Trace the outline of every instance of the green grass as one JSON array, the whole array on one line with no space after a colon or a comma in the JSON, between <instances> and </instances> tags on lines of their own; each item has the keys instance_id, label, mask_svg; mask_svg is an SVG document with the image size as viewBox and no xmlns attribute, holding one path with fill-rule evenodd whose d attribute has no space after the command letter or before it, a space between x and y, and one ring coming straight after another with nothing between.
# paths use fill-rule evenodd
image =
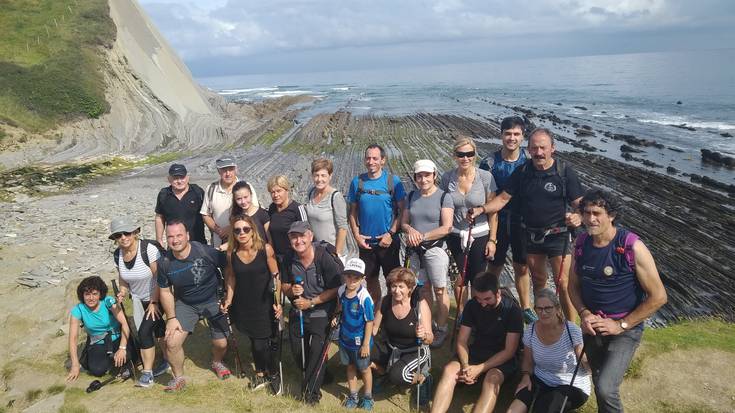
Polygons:
<instances>
[{"instance_id":1,"label":"green grass","mask_svg":"<svg viewBox=\"0 0 735 413\"><path fill-rule=\"evenodd\" d=\"M111 47L115 37L115 27L110 17L107 2L103 0L0 0L0 29L0 121L34 132L45 131L65 121L87 117L96 118L110 109L104 97L105 85L101 69L103 64L100 47Z\"/></svg>"},{"instance_id":2,"label":"green grass","mask_svg":"<svg viewBox=\"0 0 735 413\"><path fill-rule=\"evenodd\" d=\"M39 389L32 389L27 391L26 391L24 396L27 403L31 404L37 400L43 394L43 390Z\"/></svg>"},{"instance_id":3,"label":"green grass","mask_svg":"<svg viewBox=\"0 0 735 413\"><path fill-rule=\"evenodd\" d=\"M708 348L735 353L735 324L727 323L717 319L708 319L695 321L685 321L665 328L655 329L646 329L643 340L645 344L641 352L648 357L679 349L685 350L693 348Z\"/></svg>"},{"instance_id":4,"label":"green grass","mask_svg":"<svg viewBox=\"0 0 735 413\"><path fill-rule=\"evenodd\" d=\"M83 389L79 388L68 388L65 392L64 403L59 410L59 413L86 413L90 411L82 404L82 400L86 394Z\"/></svg>"},{"instance_id":5,"label":"green grass","mask_svg":"<svg viewBox=\"0 0 735 413\"><path fill-rule=\"evenodd\" d=\"M46 390L46 392L50 395L54 395L59 394L64 392L66 388L66 386L61 384L57 384L55 385L49 386Z\"/></svg>"}]
</instances>

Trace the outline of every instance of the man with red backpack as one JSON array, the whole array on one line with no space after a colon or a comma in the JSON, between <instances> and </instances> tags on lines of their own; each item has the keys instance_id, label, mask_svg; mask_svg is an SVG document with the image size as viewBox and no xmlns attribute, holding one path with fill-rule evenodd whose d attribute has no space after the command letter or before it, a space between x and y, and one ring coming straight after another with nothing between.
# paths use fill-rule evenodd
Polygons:
<instances>
[{"instance_id":1,"label":"man with red backpack","mask_svg":"<svg viewBox=\"0 0 735 413\"><path fill-rule=\"evenodd\" d=\"M594 188L584 195L579 206L587 232L580 235L576 240L569 282L570 297L582 320L581 326L584 336L584 346L591 368L599 412L623 412L623 407L618 389L625 373L641 340L644 327L643 322L667 302L667 295L651 253L636 234L614 224L615 220L620 218L620 204L610 193Z\"/></svg>"}]
</instances>

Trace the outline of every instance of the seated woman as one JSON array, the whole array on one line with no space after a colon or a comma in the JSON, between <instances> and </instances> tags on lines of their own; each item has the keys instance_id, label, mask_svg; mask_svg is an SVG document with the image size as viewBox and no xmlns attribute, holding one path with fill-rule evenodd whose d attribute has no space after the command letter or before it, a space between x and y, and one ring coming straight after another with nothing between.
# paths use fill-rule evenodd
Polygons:
<instances>
[{"instance_id":1,"label":"seated woman","mask_svg":"<svg viewBox=\"0 0 735 413\"><path fill-rule=\"evenodd\" d=\"M127 359L127 346L129 335L127 323L122 312L113 297L107 296L108 287L99 276L91 276L82 280L77 289L77 296L80 302L71 310L69 334L69 350L71 362L71 367L66 381L73 381L77 379L82 366L91 374L98 377L103 376L112 366L119 367L123 366ZM87 340L81 358L77 353L79 327L82 323L87 334Z\"/></svg>"},{"instance_id":2,"label":"seated woman","mask_svg":"<svg viewBox=\"0 0 735 413\"><path fill-rule=\"evenodd\" d=\"M380 307L375 315L373 331L375 337L382 327L382 340L375 340L376 346L372 367L379 373L385 373L393 385L406 386L421 383L421 397L422 405L430 399L431 378L428 374L428 363L430 354L426 346L433 342L431 311L426 300L412 298L417 282L415 274L409 268L399 267L391 271L387 279L389 294L383 299ZM422 374L416 374L420 363Z\"/></svg>"},{"instance_id":3,"label":"seated woman","mask_svg":"<svg viewBox=\"0 0 735 413\"><path fill-rule=\"evenodd\" d=\"M550 289L543 289L536 294L534 302L539 320L528 326L524 332L523 341L525 346L522 364L522 378L516 390L516 398L508 409L508 413L523 413L527 412L535 395L534 412L560 412L565 397L569 395L563 411L575 410L585 403L591 391L590 371L585 357L582 357L582 363L575 378L571 390L569 386L582 351L582 331L576 324L566 321L562 313L558 297Z\"/></svg>"}]
</instances>

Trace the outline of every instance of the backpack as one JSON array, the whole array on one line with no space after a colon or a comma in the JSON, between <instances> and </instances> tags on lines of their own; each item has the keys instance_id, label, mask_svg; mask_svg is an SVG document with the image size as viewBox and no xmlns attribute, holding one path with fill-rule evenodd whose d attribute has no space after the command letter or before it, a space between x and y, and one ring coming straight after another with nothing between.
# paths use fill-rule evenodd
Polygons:
<instances>
[{"instance_id":1,"label":"backpack","mask_svg":"<svg viewBox=\"0 0 735 413\"><path fill-rule=\"evenodd\" d=\"M219 180L213 182L208 185L207 190L207 195L206 199L208 199L210 203L214 194L215 189L218 184L219 184ZM253 189L252 185L244 180L238 180L238 182L243 182L247 185L251 192L251 194L253 193Z\"/></svg>"},{"instance_id":2,"label":"backpack","mask_svg":"<svg viewBox=\"0 0 735 413\"><path fill-rule=\"evenodd\" d=\"M323 277L323 260L326 259L331 260L337 268L339 275L344 271L344 265L339 257L335 246L328 242L323 240L320 240L314 244L314 263L318 277L317 282L320 287L324 288L326 284ZM284 262L284 272L288 273L290 279L292 276L290 263L296 259L294 251L289 251Z\"/></svg>"},{"instance_id":3,"label":"backpack","mask_svg":"<svg viewBox=\"0 0 735 413\"><path fill-rule=\"evenodd\" d=\"M615 248L615 256L623 259L621 264L626 264L631 271L635 272L635 254L633 248L633 246L640 237L636 234L623 228L617 226L617 230L621 232L622 236L616 237L617 241ZM585 241L589 238L589 234L587 232L583 232L576 238L574 250L576 267L580 265L579 259L583 254ZM575 269L579 272L579 267Z\"/></svg>"},{"instance_id":4,"label":"backpack","mask_svg":"<svg viewBox=\"0 0 735 413\"><path fill-rule=\"evenodd\" d=\"M493 168L497 163L502 162L502 149L493 152L492 156L487 156L480 161L479 168L487 171L493 173ZM519 159L523 158L527 160L531 158L529 153L526 148L521 148L521 154Z\"/></svg>"},{"instance_id":5,"label":"backpack","mask_svg":"<svg viewBox=\"0 0 735 413\"><path fill-rule=\"evenodd\" d=\"M378 190L375 189L367 190L364 189L364 180L368 177L367 173L361 174L358 177L358 185L356 197L356 202L360 203L359 202L362 194L367 193L373 195L389 194L391 201L393 200L394 188L394 177L392 173L385 171L388 175L387 179L387 183L388 191Z\"/></svg>"},{"instance_id":6,"label":"backpack","mask_svg":"<svg viewBox=\"0 0 735 413\"><path fill-rule=\"evenodd\" d=\"M143 261L146 266L150 267L150 260L148 255L147 248L149 244L153 244L158 250L161 257L164 257L166 253L166 249L162 247L162 245L155 240L140 239L140 250ZM120 263L120 257L121 251L119 247L113 252L113 254L116 267L119 267Z\"/></svg>"}]
</instances>

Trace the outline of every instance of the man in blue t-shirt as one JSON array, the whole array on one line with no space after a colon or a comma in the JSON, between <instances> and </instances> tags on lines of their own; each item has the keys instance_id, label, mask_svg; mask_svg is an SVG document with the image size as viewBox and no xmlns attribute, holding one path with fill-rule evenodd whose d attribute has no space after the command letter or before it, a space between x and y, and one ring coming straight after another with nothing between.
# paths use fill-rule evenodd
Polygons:
<instances>
[{"instance_id":1,"label":"man in blue t-shirt","mask_svg":"<svg viewBox=\"0 0 735 413\"><path fill-rule=\"evenodd\" d=\"M399 240L396 236L399 213L404 207L405 190L399 177L383 170L386 160L385 150L380 145L372 144L365 149L364 161L367 172L352 179L348 195L350 206L349 224L359 249L359 256L366 266L367 287L374 303L380 305L381 291L378 277L381 267L385 277L393 269L400 265L399 254Z\"/></svg>"},{"instance_id":2,"label":"man in blue t-shirt","mask_svg":"<svg viewBox=\"0 0 735 413\"><path fill-rule=\"evenodd\" d=\"M226 267L226 259L224 254L210 246L189 240L189 234L186 227L181 221L175 220L166 223L166 233L169 250L158 262L157 282L160 288L160 299L166 315L166 338L168 359L173 372L173 378L164 390L171 392L182 390L186 384L183 375L184 352L183 344L200 319L207 318L212 340L212 349L213 359L211 367L220 379L226 379L231 373L222 361L227 348L227 337L229 330L226 317L221 311L218 295L218 289L220 282L220 271Z\"/></svg>"}]
</instances>

